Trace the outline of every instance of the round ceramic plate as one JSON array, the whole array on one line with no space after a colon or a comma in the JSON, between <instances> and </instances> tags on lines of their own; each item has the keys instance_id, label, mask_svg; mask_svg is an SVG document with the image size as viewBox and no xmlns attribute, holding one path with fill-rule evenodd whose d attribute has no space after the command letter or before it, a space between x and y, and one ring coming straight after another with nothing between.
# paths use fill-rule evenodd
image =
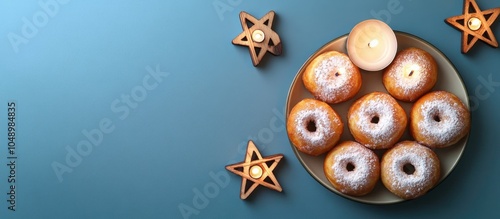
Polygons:
<instances>
[{"instance_id":1,"label":"round ceramic plate","mask_svg":"<svg viewBox=\"0 0 500 219\"><path fill-rule=\"evenodd\" d=\"M436 61L438 66L438 80L433 90L443 90L448 91L458 96L468 108L469 106L469 101L466 89L460 76L451 62L435 47L429 43L413 35L401 32L396 32L398 43L398 51L410 47L416 47L424 50L430 53ZM357 197L346 195L341 193L334 188L327 179L323 171L323 163L325 155L315 157L303 153L297 150L291 142L291 145L297 157L307 171L321 184L331 191L349 199L365 203L374 204L388 204L402 202L404 200L394 195L384 187L380 181L372 192L365 196ZM334 50L346 53L345 47L347 36L346 34L326 44L317 51L305 62L296 75L291 85L288 95L286 106L286 112L287 118L293 106L303 99L308 98L313 98L312 94L304 87L302 80L303 71L310 61L323 52ZM345 125L341 141L349 140L353 140L347 125L347 112L349 108L355 100L366 94L374 91L387 92L382 83L382 71L374 72L368 72L361 70L363 81L362 88L356 96L347 102L331 105L341 117ZM434 149L440 159L441 163L441 177L440 182L444 180L451 172L459 160L465 148L467 142L468 136L467 136L454 145L443 149ZM409 111L413 103L399 102L409 116ZM410 140L412 139L407 128L401 140ZM376 151L380 158L384 151L382 150Z\"/></svg>"}]
</instances>

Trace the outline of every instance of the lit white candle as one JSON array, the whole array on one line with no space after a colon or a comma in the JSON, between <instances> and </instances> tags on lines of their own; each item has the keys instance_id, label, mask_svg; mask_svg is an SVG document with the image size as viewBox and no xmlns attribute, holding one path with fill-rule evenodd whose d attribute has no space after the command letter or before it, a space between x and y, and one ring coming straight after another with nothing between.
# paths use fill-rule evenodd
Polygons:
<instances>
[{"instance_id":1,"label":"lit white candle","mask_svg":"<svg viewBox=\"0 0 500 219\"><path fill-rule=\"evenodd\" d=\"M249 175L253 178L256 179L260 178L263 174L263 171L261 167L257 165L255 165L250 167L250 171Z\"/></svg>"},{"instance_id":2,"label":"lit white candle","mask_svg":"<svg viewBox=\"0 0 500 219\"><path fill-rule=\"evenodd\" d=\"M265 37L265 35L263 31L258 29L252 32L252 40L255 42L260 43L264 41Z\"/></svg>"},{"instance_id":3,"label":"lit white candle","mask_svg":"<svg viewBox=\"0 0 500 219\"><path fill-rule=\"evenodd\" d=\"M389 65L393 60L397 51L397 40L394 31L385 23L378 20L373 19L369 20L366 20L357 24L350 33L347 40L347 52L352 62L360 68L369 71L378 71L383 69Z\"/></svg>"},{"instance_id":4,"label":"lit white candle","mask_svg":"<svg viewBox=\"0 0 500 219\"><path fill-rule=\"evenodd\" d=\"M479 30L482 24L481 20L475 17L473 17L468 20L468 25L469 29L473 30L474 31L478 30L478 28Z\"/></svg>"}]
</instances>

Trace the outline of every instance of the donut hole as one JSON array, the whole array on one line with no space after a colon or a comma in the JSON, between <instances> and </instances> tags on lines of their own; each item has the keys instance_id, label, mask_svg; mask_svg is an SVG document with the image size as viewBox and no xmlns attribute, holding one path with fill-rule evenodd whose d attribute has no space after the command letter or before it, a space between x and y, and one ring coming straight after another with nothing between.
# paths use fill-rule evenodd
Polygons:
<instances>
[{"instance_id":1,"label":"donut hole","mask_svg":"<svg viewBox=\"0 0 500 219\"><path fill-rule=\"evenodd\" d=\"M411 70L409 74L408 75L408 76L412 76L414 72L414 70Z\"/></svg>"},{"instance_id":2,"label":"donut hole","mask_svg":"<svg viewBox=\"0 0 500 219\"><path fill-rule=\"evenodd\" d=\"M415 168L412 164L408 163L404 165L403 166L403 170L407 175L411 175L415 172Z\"/></svg>"},{"instance_id":3,"label":"donut hole","mask_svg":"<svg viewBox=\"0 0 500 219\"><path fill-rule=\"evenodd\" d=\"M370 121L372 124L378 124L379 120L380 120L379 116L373 116Z\"/></svg>"},{"instance_id":4,"label":"donut hole","mask_svg":"<svg viewBox=\"0 0 500 219\"><path fill-rule=\"evenodd\" d=\"M441 117L439 115L435 115L434 114L433 119L435 122L440 122L441 121Z\"/></svg>"},{"instance_id":5,"label":"donut hole","mask_svg":"<svg viewBox=\"0 0 500 219\"><path fill-rule=\"evenodd\" d=\"M339 72L335 72L335 74L333 74L337 77L341 75L340 74Z\"/></svg>"},{"instance_id":6,"label":"donut hole","mask_svg":"<svg viewBox=\"0 0 500 219\"><path fill-rule=\"evenodd\" d=\"M349 162L346 166L346 170L350 172L354 170L355 168L355 166L351 163Z\"/></svg>"},{"instance_id":7,"label":"donut hole","mask_svg":"<svg viewBox=\"0 0 500 219\"><path fill-rule=\"evenodd\" d=\"M310 120L309 122L308 120L307 126L308 127L306 127L309 132L315 132L317 130L316 123L314 120Z\"/></svg>"}]
</instances>

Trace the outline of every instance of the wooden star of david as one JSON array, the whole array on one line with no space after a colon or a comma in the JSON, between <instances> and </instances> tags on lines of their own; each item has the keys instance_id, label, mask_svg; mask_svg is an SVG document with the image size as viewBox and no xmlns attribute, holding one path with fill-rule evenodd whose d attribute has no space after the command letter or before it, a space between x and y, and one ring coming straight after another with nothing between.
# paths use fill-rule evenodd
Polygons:
<instances>
[{"instance_id":1,"label":"wooden star of david","mask_svg":"<svg viewBox=\"0 0 500 219\"><path fill-rule=\"evenodd\" d=\"M242 162L226 166L227 170L242 177L242 180L240 196L241 199L245 199L260 185L264 186L271 189L281 192L282 188L273 173L273 171L279 162L283 158L283 154L278 154L266 157L263 158L255 145L253 141L249 141L247 146L247 150L245 160ZM253 172L251 169L255 168L261 172ZM267 165L271 162L270 166ZM253 183L248 185L247 183Z\"/></svg>"},{"instance_id":2,"label":"wooden star of david","mask_svg":"<svg viewBox=\"0 0 500 219\"><path fill-rule=\"evenodd\" d=\"M500 8L495 8L483 11L479 8L477 3L473 0L464 0L464 11L462 15L454 16L446 19L445 21L449 24L462 31L462 53L467 53L474 45L479 39L493 47L498 47L498 43L491 29L491 26L495 21L498 17L500 13ZM475 27L469 22L475 21L477 25Z\"/></svg>"},{"instance_id":3,"label":"wooden star of david","mask_svg":"<svg viewBox=\"0 0 500 219\"><path fill-rule=\"evenodd\" d=\"M260 19L257 19L251 15L243 11L240 14L240 20L243 30L244 31L231 41L234 45L248 46L250 51L252 62L254 66L258 65L266 53L269 52L274 55L280 55L282 52L282 46L279 35L274 31L272 30L272 26L274 18L275 12L273 11L268 12L267 14Z\"/></svg>"}]
</instances>

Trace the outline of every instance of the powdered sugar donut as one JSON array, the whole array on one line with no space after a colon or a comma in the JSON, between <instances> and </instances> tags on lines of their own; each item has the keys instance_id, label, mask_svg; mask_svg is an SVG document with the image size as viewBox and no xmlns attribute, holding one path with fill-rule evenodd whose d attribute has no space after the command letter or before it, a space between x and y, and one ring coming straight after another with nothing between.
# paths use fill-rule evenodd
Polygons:
<instances>
[{"instance_id":1,"label":"powdered sugar donut","mask_svg":"<svg viewBox=\"0 0 500 219\"><path fill-rule=\"evenodd\" d=\"M343 102L355 96L360 89L362 84L362 78L358 67L354 65L346 54L335 51L330 51L319 55L310 62L303 73L302 80L306 89L312 93L314 97L325 102L332 104Z\"/></svg>"},{"instance_id":2,"label":"powdered sugar donut","mask_svg":"<svg viewBox=\"0 0 500 219\"><path fill-rule=\"evenodd\" d=\"M444 91L436 91L427 94L414 103L410 115L410 132L416 141L427 146L439 148L450 146L456 143L461 139L466 136L470 129L470 112L457 96L451 93Z\"/></svg>"},{"instance_id":3,"label":"powdered sugar donut","mask_svg":"<svg viewBox=\"0 0 500 219\"><path fill-rule=\"evenodd\" d=\"M315 156L322 154L330 150L338 142L343 131L343 124L339 116L328 104L318 100L312 99L304 99L298 103L293 107L287 120L287 132L291 142L300 151L307 154Z\"/></svg>"},{"instance_id":4,"label":"powdered sugar donut","mask_svg":"<svg viewBox=\"0 0 500 219\"><path fill-rule=\"evenodd\" d=\"M398 53L392 63L384 70L383 77L383 83L387 91L395 98L402 101L413 102L433 88L437 81L437 65L433 57L427 52L421 49L415 48L412 47L401 51Z\"/></svg>"},{"instance_id":5,"label":"powdered sugar donut","mask_svg":"<svg viewBox=\"0 0 500 219\"><path fill-rule=\"evenodd\" d=\"M403 108L399 105L395 99L388 94L379 92L373 92L362 97L355 102L350 108L348 112L348 126L355 140L367 147L371 149L386 149L392 147L402 136L407 125L407 117Z\"/></svg>"},{"instance_id":6,"label":"powdered sugar donut","mask_svg":"<svg viewBox=\"0 0 500 219\"><path fill-rule=\"evenodd\" d=\"M341 143L329 152L325 158L324 165L324 171L327 178L336 190L348 195L357 196L361 196L367 194L373 190L380 176L380 165L378 157L373 151L354 141L347 141Z\"/></svg>"},{"instance_id":7,"label":"powdered sugar donut","mask_svg":"<svg viewBox=\"0 0 500 219\"><path fill-rule=\"evenodd\" d=\"M440 178L440 162L438 156L430 149L413 141L405 141L397 144L383 155L381 163L381 178L384 185L387 189L396 195L404 199L411 199L416 198L424 194L436 185Z\"/></svg>"}]
</instances>

